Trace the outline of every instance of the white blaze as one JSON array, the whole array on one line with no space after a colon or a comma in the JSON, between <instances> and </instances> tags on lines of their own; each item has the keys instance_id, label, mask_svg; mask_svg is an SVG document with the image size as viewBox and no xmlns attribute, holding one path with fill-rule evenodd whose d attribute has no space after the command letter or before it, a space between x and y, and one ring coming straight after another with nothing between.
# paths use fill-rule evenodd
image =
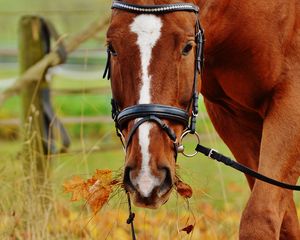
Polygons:
<instances>
[{"instance_id":1,"label":"white blaze","mask_svg":"<svg viewBox=\"0 0 300 240\"><path fill-rule=\"evenodd\" d=\"M131 31L137 34L137 44L139 48L140 52L141 62L141 81L142 79L140 94L139 104L147 104L151 103L151 96L150 91L151 77L149 74L149 67L151 60L152 54L152 50L155 45L160 37L161 34L162 22L160 18L154 15L140 15L135 18L133 22L130 26ZM148 197L152 191L154 187L158 186L160 182L158 178L152 175L150 167L150 159L149 146L150 142L149 135L152 125L148 121L140 126L138 131L139 135L139 142L141 149L142 159L141 170L138 175L136 179L131 179L133 184L138 187L140 192L144 197Z\"/></svg>"}]
</instances>

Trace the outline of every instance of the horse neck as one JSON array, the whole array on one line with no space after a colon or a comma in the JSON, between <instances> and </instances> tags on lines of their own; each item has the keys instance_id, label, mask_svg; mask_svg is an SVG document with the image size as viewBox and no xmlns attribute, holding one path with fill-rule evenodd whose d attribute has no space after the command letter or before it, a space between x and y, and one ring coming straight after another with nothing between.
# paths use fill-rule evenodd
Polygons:
<instances>
[{"instance_id":1,"label":"horse neck","mask_svg":"<svg viewBox=\"0 0 300 240\"><path fill-rule=\"evenodd\" d=\"M232 32L236 30L234 24L230 23L230 19L232 19L231 13L228 9L234 5L240 5L241 0L198 0L198 5L200 8L200 19L205 31L206 39L207 39L206 46L206 51L210 52L210 50L214 49L228 38Z\"/></svg>"},{"instance_id":2,"label":"horse neck","mask_svg":"<svg viewBox=\"0 0 300 240\"><path fill-rule=\"evenodd\" d=\"M274 1L263 1L249 0L245 1L237 0L196 0L200 8L200 19L205 31L207 40L206 49L207 52L214 51L212 50L218 48L224 49L225 45L228 44L232 45L237 43L233 42L232 35L236 35L236 39L246 38L246 34L240 36L240 32L244 32L245 28L252 32L252 38L262 39L259 38L267 33L271 36L276 36L276 32L288 31L292 29L293 19L292 19L295 14L295 5L297 1L291 0L287 2L283 2L278 0ZM290 19L286 19L288 15Z\"/></svg>"}]
</instances>

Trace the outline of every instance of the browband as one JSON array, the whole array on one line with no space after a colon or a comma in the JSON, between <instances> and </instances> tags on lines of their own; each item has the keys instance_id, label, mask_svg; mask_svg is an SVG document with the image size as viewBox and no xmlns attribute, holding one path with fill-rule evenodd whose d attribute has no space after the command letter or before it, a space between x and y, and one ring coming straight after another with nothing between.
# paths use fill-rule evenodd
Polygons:
<instances>
[{"instance_id":1,"label":"browband","mask_svg":"<svg viewBox=\"0 0 300 240\"><path fill-rule=\"evenodd\" d=\"M188 11L198 13L199 11L199 7L193 4L189 3L177 3L173 4L155 5L137 5L123 2L119 1L114 1L112 4L112 9L116 9L123 10L135 13L154 14L166 13L170 12L181 11Z\"/></svg>"}]
</instances>

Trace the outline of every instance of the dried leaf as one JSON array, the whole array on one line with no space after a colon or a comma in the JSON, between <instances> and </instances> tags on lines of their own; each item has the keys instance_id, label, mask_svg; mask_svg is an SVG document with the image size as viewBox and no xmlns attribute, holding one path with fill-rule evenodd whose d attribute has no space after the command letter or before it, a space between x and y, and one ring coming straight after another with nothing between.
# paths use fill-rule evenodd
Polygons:
<instances>
[{"instance_id":1,"label":"dried leaf","mask_svg":"<svg viewBox=\"0 0 300 240\"><path fill-rule=\"evenodd\" d=\"M176 189L177 191L182 197L187 198L191 198L193 193L192 189L188 184L184 183L180 180L178 180L175 184Z\"/></svg>"},{"instance_id":2,"label":"dried leaf","mask_svg":"<svg viewBox=\"0 0 300 240\"><path fill-rule=\"evenodd\" d=\"M112 174L111 170L96 170L96 173L89 179L85 181L81 178L77 176L75 176L69 181L64 184L65 192L72 192L72 201L77 201L83 199L85 199L93 211L94 213L98 212L109 199L110 195L113 190L113 186L119 182L112 179Z\"/></svg>"},{"instance_id":3,"label":"dried leaf","mask_svg":"<svg viewBox=\"0 0 300 240\"><path fill-rule=\"evenodd\" d=\"M194 227L194 225L191 225L187 226L179 231L184 231L188 234L189 234L193 231Z\"/></svg>"},{"instance_id":4,"label":"dried leaf","mask_svg":"<svg viewBox=\"0 0 300 240\"><path fill-rule=\"evenodd\" d=\"M88 197L87 201L94 213L98 212L109 199L109 197L112 191L112 187L109 185L102 185L100 181L98 180L92 187L90 190L89 199Z\"/></svg>"},{"instance_id":5,"label":"dried leaf","mask_svg":"<svg viewBox=\"0 0 300 240\"><path fill-rule=\"evenodd\" d=\"M64 191L67 193L72 193L71 201L77 201L87 197L89 193L88 194L87 186L83 179L82 178L78 176L74 176L72 179L64 183Z\"/></svg>"},{"instance_id":6,"label":"dried leaf","mask_svg":"<svg viewBox=\"0 0 300 240\"><path fill-rule=\"evenodd\" d=\"M112 187L114 182L116 182L112 180L112 174L111 170L96 170L96 172L93 176L92 179L87 180L91 182L95 181L94 183L89 190L90 194L88 199L87 200L87 201L94 213L98 212L109 199L109 197L112 191Z\"/></svg>"},{"instance_id":7,"label":"dried leaf","mask_svg":"<svg viewBox=\"0 0 300 240\"><path fill-rule=\"evenodd\" d=\"M96 172L92 178L93 179L97 181L97 180L101 182L102 185L110 185L112 181L112 171L110 170L98 170L97 168Z\"/></svg>"}]
</instances>

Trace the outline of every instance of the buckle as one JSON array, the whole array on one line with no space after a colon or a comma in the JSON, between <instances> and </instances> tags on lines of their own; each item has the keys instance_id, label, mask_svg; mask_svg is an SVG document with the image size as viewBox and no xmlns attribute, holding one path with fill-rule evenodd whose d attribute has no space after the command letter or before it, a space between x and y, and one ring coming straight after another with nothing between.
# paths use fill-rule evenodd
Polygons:
<instances>
[{"instance_id":1,"label":"buckle","mask_svg":"<svg viewBox=\"0 0 300 240\"><path fill-rule=\"evenodd\" d=\"M208 157L212 159L212 154L214 153L218 153L218 151L214 149L211 149L209 152Z\"/></svg>"},{"instance_id":2,"label":"buckle","mask_svg":"<svg viewBox=\"0 0 300 240\"><path fill-rule=\"evenodd\" d=\"M192 116L194 117L198 117L198 113L194 113L194 111L192 111Z\"/></svg>"}]
</instances>

